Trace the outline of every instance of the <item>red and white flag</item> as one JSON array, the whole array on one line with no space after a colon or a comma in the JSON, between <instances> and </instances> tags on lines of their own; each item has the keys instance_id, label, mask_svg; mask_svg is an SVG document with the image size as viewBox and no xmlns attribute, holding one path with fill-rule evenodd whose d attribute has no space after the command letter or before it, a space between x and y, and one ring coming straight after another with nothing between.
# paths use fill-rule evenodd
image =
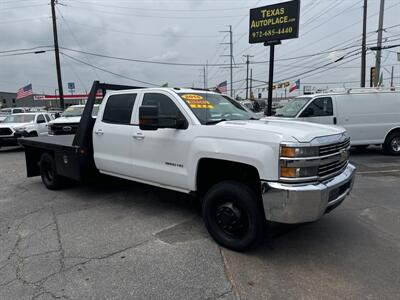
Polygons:
<instances>
[{"instance_id":1,"label":"red and white flag","mask_svg":"<svg viewBox=\"0 0 400 300\"><path fill-rule=\"evenodd\" d=\"M28 85L21 88L17 91L17 95L16 98L17 100L20 99L24 98L28 96L33 95L32 84L28 84Z\"/></svg>"},{"instance_id":2,"label":"red and white flag","mask_svg":"<svg viewBox=\"0 0 400 300\"><path fill-rule=\"evenodd\" d=\"M300 79L299 79L295 81L296 82L292 84L289 89L289 93L290 93L297 89L300 89Z\"/></svg>"},{"instance_id":3,"label":"red and white flag","mask_svg":"<svg viewBox=\"0 0 400 300\"><path fill-rule=\"evenodd\" d=\"M221 82L216 88L215 91L219 93L226 93L227 91L227 81L223 81L225 82Z\"/></svg>"}]
</instances>

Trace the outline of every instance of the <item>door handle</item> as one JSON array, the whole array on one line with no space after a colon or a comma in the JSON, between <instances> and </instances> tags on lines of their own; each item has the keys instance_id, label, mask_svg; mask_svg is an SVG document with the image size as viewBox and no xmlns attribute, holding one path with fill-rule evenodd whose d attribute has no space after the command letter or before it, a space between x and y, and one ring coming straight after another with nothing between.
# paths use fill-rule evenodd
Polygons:
<instances>
[{"instance_id":1,"label":"door handle","mask_svg":"<svg viewBox=\"0 0 400 300\"><path fill-rule=\"evenodd\" d=\"M336 126L337 122L337 118L335 117L333 117L333 124L335 124Z\"/></svg>"},{"instance_id":2,"label":"door handle","mask_svg":"<svg viewBox=\"0 0 400 300\"><path fill-rule=\"evenodd\" d=\"M133 135L133 138L137 140L142 140L146 137L141 133L136 133L138 134Z\"/></svg>"},{"instance_id":3,"label":"door handle","mask_svg":"<svg viewBox=\"0 0 400 300\"><path fill-rule=\"evenodd\" d=\"M104 132L100 129L99 129L95 131L95 134L100 136L104 134Z\"/></svg>"}]
</instances>

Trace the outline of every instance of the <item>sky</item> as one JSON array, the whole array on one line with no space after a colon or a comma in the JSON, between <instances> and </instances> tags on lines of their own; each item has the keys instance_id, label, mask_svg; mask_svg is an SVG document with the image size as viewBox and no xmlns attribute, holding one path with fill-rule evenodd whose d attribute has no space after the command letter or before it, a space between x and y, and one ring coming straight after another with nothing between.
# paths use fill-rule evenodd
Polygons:
<instances>
[{"instance_id":1,"label":"sky","mask_svg":"<svg viewBox=\"0 0 400 300\"><path fill-rule=\"evenodd\" d=\"M229 78L229 68L211 65L229 63L229 38L226 32L231 24L233 29L233 52L236 65L233 72L235 94L244 96L246 71L244 55L249 54L256 92L262 92L268 77L268 67L269 49L261 44L248 44L249 9L280 2L269 0L66 0L59 0L56 8L61 60L63 86L67 94L67 82L75 82L76 93L88 91L93 80L139 86L158 86L167 83L171 86L204 86L204 69L206 69L207 87L213 87ZM362 25L362 0L301 0L299 39L283 40L282 45L276 46L274 82L301 80L301 86L308 85L319 88L334 87L358 87L360 78L360 50ZM50 0L0 0L0 91L14 92L28 83L32 83L34 92L54 94L57 84L53 46ZM385 0L383 45L400 44L400 0ZM400 85L400 62L396 60L400 47L382 51L382 60L384 84L389 85L391 69L394 65L395 84ZM368 0L367 41L368 45L376 44L380 0ZM197 64L197 66L177 66L166 64L152 64L94 56L82 52L122 58L170 63ZM367 51L367 84L369 81L369 68L375 64L375 52ZM345 55L345 60L319 68ZM43 47L19 52L4 52L17 49L30 49L35 47ZM26 53L36 50L47 50L40 54ZM282 89L275 93L284 93ZM314 56L307 55L321 53Z\"/></svg>"}]
</instances>

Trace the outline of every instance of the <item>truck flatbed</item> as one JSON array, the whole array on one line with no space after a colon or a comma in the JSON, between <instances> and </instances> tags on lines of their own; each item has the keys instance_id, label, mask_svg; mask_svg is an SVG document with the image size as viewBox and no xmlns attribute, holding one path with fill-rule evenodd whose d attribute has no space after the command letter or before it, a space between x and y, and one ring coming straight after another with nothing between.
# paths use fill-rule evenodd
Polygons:
<instances>
[{"instance_id":1,"label":"truck flatbed","mask_svg":"<svg viewBox=\"0 0 400 300\"><path fill-rule=\"evenodd\" d=\"M20 138L19 143L24 146L28 146L32 147L39 146L42 148L60 149L73 147L77 147L78 146L73 146L73 142L75 135L56 135L52 136L45 136Z\"/></svg>"}]
</instances>

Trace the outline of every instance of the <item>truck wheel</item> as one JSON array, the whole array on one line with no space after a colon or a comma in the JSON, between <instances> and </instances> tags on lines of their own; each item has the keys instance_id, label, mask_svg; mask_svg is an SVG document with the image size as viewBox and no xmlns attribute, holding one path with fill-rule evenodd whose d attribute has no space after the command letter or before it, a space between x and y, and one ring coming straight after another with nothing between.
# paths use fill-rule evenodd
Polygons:
<instances>
[{"instance_id":1,"label":"truck wheel","mask_svg":"<svg viewBox=\"0 0 400 300\"><path fill-rule=\"evenodd\" d=\"M37 137L38 135L36 131L33 131L29 133L28 136L29 137Z\"/></svg>"},{"instance_id":2,"label":"truck wheel","mask_svg":"<svg viewBox=\"0 0 400 300\"><path fill-rule=\"evenodd\" d=\"M40 163L40 172L42 180L42 181L47 188L51 190L57 190L63 188L65 185L65 178L57 174L54 158L49 154L48 153L44 153L41 158Z\"/></svg>"},{"instance_id":3,"label":"truck wheel","mask_svg":"<svg viewBox=\"0 0 400 300\"><path fill-rule=\"evenodd\" d=\"M387 137L383 145L383 149L385 153L392 155L400 155L400 132L393 132Z\"/></svg>"},{"instance_id":4,"label":"truck wheel","mask_svg":"<svg viewBox=\"0 0 400 300\"><path fill-rule=\"evenodd\" d=\"M264 227L265 221L263 210L254 192L247 186L239 182L233 181L225 181L215 185L208 191L203 200L203 217L207 230L217 243L225 247L237 251L243 251L254 245L259 239Z\"/></svg>"}]
</instances>

